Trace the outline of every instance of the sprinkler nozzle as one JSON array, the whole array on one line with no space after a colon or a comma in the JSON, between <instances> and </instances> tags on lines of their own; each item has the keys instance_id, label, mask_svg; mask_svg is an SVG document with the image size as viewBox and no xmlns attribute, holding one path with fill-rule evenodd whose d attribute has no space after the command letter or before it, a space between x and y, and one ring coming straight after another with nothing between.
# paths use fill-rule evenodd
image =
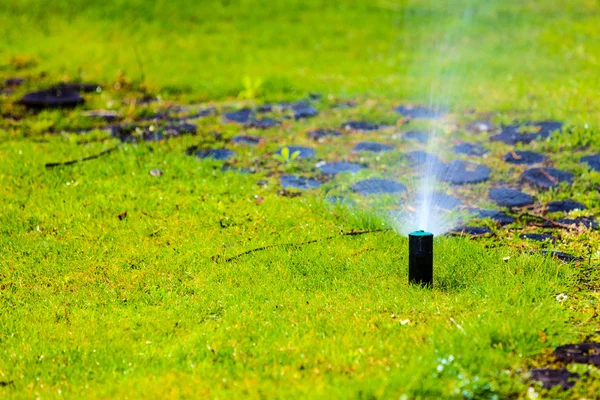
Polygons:
<instances>
[{"instance_id":1,"label":"sprinkler nozzle","mask_svg":"<svg viewBox=\"0 0 600 400\"><path fill-rule=\"evenodd\" d=\"M410 232L409 235L409 283L424 286L433 287L433 234L422 230Z\"/></svg>"}]
</instances>

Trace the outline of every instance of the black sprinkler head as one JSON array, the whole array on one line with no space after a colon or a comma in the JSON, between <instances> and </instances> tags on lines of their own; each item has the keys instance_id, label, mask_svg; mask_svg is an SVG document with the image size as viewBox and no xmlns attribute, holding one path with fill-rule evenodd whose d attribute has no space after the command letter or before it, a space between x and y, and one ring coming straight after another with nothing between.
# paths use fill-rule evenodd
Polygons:
<instances>
[{"instance_id":1,"label":"black sprinkler head","mask_svg":"<svg viewBox=\"0 0 600 400\"><path fill-rule=\"evenodd\" d=\"M424 286L433 287L433 234L422 230L410 232L409 235L409 283Z\"/></svg>"}]
</instances>

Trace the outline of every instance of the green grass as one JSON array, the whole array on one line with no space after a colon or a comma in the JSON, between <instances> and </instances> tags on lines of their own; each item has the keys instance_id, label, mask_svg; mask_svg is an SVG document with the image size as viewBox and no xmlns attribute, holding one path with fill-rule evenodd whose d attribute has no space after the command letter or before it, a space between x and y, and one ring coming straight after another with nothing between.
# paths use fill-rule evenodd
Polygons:
<instances>
[{"instance_id":1,"label":"green grass","mask_svg":"<svg viewBox=\"0 0 600 400\"><path fill-rule=\"evenodd\" d=\"M338 127L345 119L363 119L397 124L393 106L406 101L429 102L429 96L457 111L439 125L442 156L450 158L449 145L472 136L463 127L489 112L496 123L531 118L559 118L567 123L567 132L527 147L552 154L549 162L577 174L574 185L536 195L540 204L556 198L573 198L587 205L589 214L598 214L600 174L583 169L578 158L598 149L598 43L594 38L600 5L593 1L461 3L292 1L278 4L255 1L222 2L66 1L0 0L0 77L23 76L30 80L14 93L0 96L0 298L0 398L196 398L200 396L270 398L526 398L537 394L549 398L594 398L600 390L600 371L580 364L567 367L583 376L574 389L545 391L527 380L527 371L536 367L560 367L549 354L556 345L589 339L598 328L598 232L556 232L562 240L554 248L585 258L580 264L565 264L529 252L544 246L519 240L518 233L491 225L497 236L485 240L437 237L433 291L407 285L407 240L390 230L348 237L337 233L390 227L383 215L395 206L391 200L354 197L357 207L333 206L323 200L324 194L339 194L357 179L385 174L408 184L414 177L398 152L377 156L349 154L357 136L329 139L318 145L317 158L330 161L344 157L369 164L371 169L327 184L294 199L279 195L278 174L292 171L315 175L313 162L298 160L284 163L271 156L278 147L290 144L313 145L303 133L317 127ZM101 159L46 170L44 163L91 155L118 143L99 131L82 135L56 134L64 129L95 126L77 110L27 113L11 104L22 93L60 80L99 80L108 89L88 97L84 109L107 108L119 110L129 122L170 102L202 102L222 108L271 100L300 99L310 92L324 93L319 117L260 133L270 140L256 149L237 146L237 166L260 168L253 176L220 171L222 162L199 161L184 154L191 145L225 146L213 133L227 139L245 130L212 117L197 121L199 135L152 144L126 144ZM494 168L491 180L517 183L522 167L509 167L499 160L510 147L496 142L485 162ZM360 140L382 140L405 152L415 146L393 135L430 124L414 123L360 136ZM445 188L485 206L489 182L463 189ZM134 107L122 103L143 93L161 94L164 104ZM226 262L227 258L258 247L331 238L304 245L273 247ZM347 111L330 108L336 101L355 97L360 106ZM166 172L159 178L147 173L156 167ZM476 6L470 16L462 13L467 4ZM555 298L561 292L569 297L562 303Z\"/></svg>"}]
</instances>

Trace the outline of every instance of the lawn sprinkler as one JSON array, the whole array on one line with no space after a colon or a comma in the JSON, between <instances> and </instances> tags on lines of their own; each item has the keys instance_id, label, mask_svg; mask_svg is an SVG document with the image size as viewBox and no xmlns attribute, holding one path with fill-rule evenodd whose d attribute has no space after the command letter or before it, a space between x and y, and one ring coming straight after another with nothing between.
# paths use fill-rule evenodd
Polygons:
<instances>
[{"instance_id":1,"label":"lawn sprinkler","mask_svg":"<svg viewBox=\"0 0 600 400\"><path fill-rule=\"evenodd\" d=\"M409 235L409 283L423 286L432 287L433 285L433 234L422 230L410 232Z\"/></svg>"}]
</instances>

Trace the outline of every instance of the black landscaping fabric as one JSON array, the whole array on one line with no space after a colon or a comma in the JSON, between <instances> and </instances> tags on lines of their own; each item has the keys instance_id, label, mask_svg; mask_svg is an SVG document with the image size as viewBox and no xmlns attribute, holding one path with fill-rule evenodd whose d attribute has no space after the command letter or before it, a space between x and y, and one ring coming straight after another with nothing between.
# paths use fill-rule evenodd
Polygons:
<instances>
[{"instance_id":1,"label":"black landscaping fabric","mask_svg":"<svg viewBox=\"0 0 600 400\"><path fill-rule=\"evenodd\" d=\"M380 125L375 123L364 121L348 121L341 125L341 128L346 130L355 131L374 131L380 129Z\"/></svg>"},{"instance_id":2,"label":"black landscaping fabric","mask_svg":"<svg viewBox=\"0 0 600 400\"><path fill-rule=\"evenodd\" d=\"M436 155L420 150L415 150L417 151L412 151L406 154L408 158L411 165L414 166L430 166L432 170L437 170L437 168L443 166L444 164Z\"/></svg>"},{"instance_id":3,"label":"black landscaping fabric","mask_svg":"<svg viewBox=\"0 0 600 400\"><path fill-rule=\"evenodd\" d=\"M457 154L472 156L481 157L489 152L485 147L479 144L467 143L461 143L453 146L453 151Z\"/></svg>"},{"instance_id":4,"label":"black landscaping fabric","mask_svg":"<svg viewBox=\"0 0 600 400\"><path fill-rule=\"evenodd\" d=\"M281 125L281 122L271 118L261 118L259 119L251 119L247 122L246 126L250 128L265 129L267 129L277 127Z\"/></svg>"},{"instance_id":5,"label":"black landscaping fabric","mask_svg":"<svg viewBox=\"0 0 600 400\"><path fill-rule=\"evenodd\" d=\"M84 100L76 89L54 87L49 89L32 92L25 95L18 101L19 104L32 109L57 108L63 108L74 107L84 103Z\"/></svg>"},{"instance_id":6,"label":"black landscaping fabric","mask_svg":"<svg viewBox=\"0 0 600 400\"><path fill-rule=\"evenodd\" d=\"M512 145L520 143L528 144L535 140L544 139L548 138L551 133L562 130L563 123L556 121L540 121L538 122L529 122L518 124L503 126L500 133L491 137L491 140L496 141L500 141Z\"/></svg>"},{"instance_id":7,"label":"black landscaping fabric","mask_svg":"<svg viewBox=\"0 0 600 400\"><path fill-rule=\"evenodd\" d=\"M324 174L329 175L333 175L346 172L355 173L359 171L364 168L360 164L348 162L338 161L340 162L328 162L317 165L317 168Z\"/></svg>"},{"instance_id":8,"label":"black landscaping fabric","mask_svg":"<svg viewBox=\"0 0 600 400\"><path fill-rule=\"evenodd\" d=\"M420 131L408 131L401 136L405 139L412 140L414 140L423 144L427 143L430 139L430 135L428 133Z\"/></svg>"},{"instance_id":9,"label":"black landscaping fabric","mask_svg":"<svg viewBox=\"0 0 600 400\"><path fill-rule=\"evenodd\" d=\"M372 194L390 194L394 193L398 194L407 192L406 186L398 182L392 180L371 178L372 179L367 179L357 182L352 186L352 190L358 193L367 195Z\"/></svg>"},{"instance_id":10,"label":"black landscaping fabric","mask_svg":"<svg viewBox=\"0 0 600 400\"><path fill-rule=\"evenodd\" d=\"M338 137L342 135L339 131L328 129L316 129L307 132L307 136L311 139L315 141L328 137Z\"/></svg>"},{"instance_id":11,"label":"black landscaping fabric","mask_svg":"<svg viewBox=\"0 0 600 400\"><path fill-rule=\"evenodd\" d=\"M570 254L558 251L546 250L541 250L541 254L545 256L550 256L566 263L576 262L581 261L581 259Z\"/></svg>"},{"instance_id":12,"label":"black landscaping fabric","mask_svg":"<svg viewBox=\"0 0 600 400\"><path fill-rule=\"evenodd\" d=\"M308 189L315 189L321 186L321 182L314 179L309 178L296 175L286 175L280 175L280 183L283 188L289 188L305 190Z\"/></svg>"},{"instance_id":13,"label":"black landscaping fabric","mask_svg":"<svg viewBox=\"0 0 600 400\"><path fill-rule=\"evenodd\" d=\"M590 155L582 157L581 156L580 162L587 165L589 168L595 171L600 171L600 154L593 154L595 155Z\"/></svg>"},{"instance_id":14,"label":"black landscaping fabric","mask_svg":"<svg viewBox=\"0 0 600 400\"><path fill-rule=\"evenodd\" d=\"M523 239L526 239L540 242L551 241L549 242L554 243L558 240L556 238L552 236L547 234L531 233L526 233L528 234L522 234L519 236Z\"/></svg>"},{"instance_id":15,"label":"black landscaping fabric","mask_svg":"<svg viewBox=\"0 0 600 400\"><path fill-rule=\"evenodd\" d=\"M590 364L591 365L600 366L600 343L592 342L587 343L569 344L557 347L553 353L557 361L568 363Z\"/></svg>"},{"instance_id":16,"label":"black landscaping fabric","mask_svg":"<svg viewBox=\"0 0 600 400\"><path fill-rule=\"evenodd\" d=\"M512 224L515 220L515 218L503 212L495 210L475 209L470 211L475 217L480 219L489 218L501 225Z\"/></svg>"},{"instance_id":17,"label":"black landscaping fabric","mask_svg":"<svg viewBox=\"0 0 600 400\"><path fill-rule=\"evenodd\" d=\"M534 168L524 171L521 176L524 181L541 189L549 189L557 186L561 183L565 182L570 184L573 180L573 175L569 172L560 170L553 168L539 167L541 168Z\"/></svg>"},{"instance_id":18,"label":"black landscaping fabric","mask_svg":"<svg viewBox=\"0 0 600 400\"><path fill-rule=\"evenodd\" d=\"M232 143L240 144L253 145L257 145L265 140L265 139L259 136L245 135L240 135L233 137L231 140Z\"/></svg>"},{"instance_id":19,"label":"black landscaping fabric","mask_svg":"<svg viewBox=\"0 0 600 400\"><path fill-rule=\"evenodd\" d=\"M254 112L248 108L244 108L236 111L227 112L222 115L224 119L229 122L233 122L243 124L247 124L252 121L254 117Z\"/></svg>"},{"instance_id":20,"label":"black landscaping fabric","mask_svg":"<svg viewBox=\"0 0 600 400\"><path fill-rule=\"evenodd\" d=\"M394 150L394 147L382 143L372 142L358 142L354 147L354 151L361 152L359 151L366 152L372 152L377 153L385 151L389 151Z\"/></svg>"},{"instance_id":21,"label":"black landscaping fabric","mask_svg":"<svg viewBox=\"0 0 600 400\"><path fill-rule=\"evenodd\" d=\"M462 201L455 197L442 192L433 192L428 194L420 193L415 196L414 205L422 204L427 203L431 207L444 210L452 210L457 208L463 205Z\"/></svg>"},{"instance_id":22,"label":"black landscaping fabric","mask_svg":"<svg viewBox=\"0 0 600 400\"><path fill-rule=\"evenodd\" d=\"M400 105L395 108L396 112L404 116L411 118L424 118L429 119L434 118L438 118L444 115L446 111L444 111L438 107L430 107L419 105Z\"/></svg>"},{"instance_id":23,"label":"black landscaping fabric","mask_svg":"<svg viewBox=\"0 0 600 400\"><path fill-rule=\"evenodd\" d=\"M235 152L227 149L213 148L206 148L202 149L198 149L193 152L193 155L198 158L203 159L227 160L235 156L236 154Z\"/></svg>"},{"instance_id":24,"label":"black landscaping fabric","mask_svg":"<svg viewBox=\"0 0 600 400\"><path fill-rule=\"evenodd\" d=\"M572 388L577 380L579 379L579 374L571 372L564 368L558 369L552 369L544 368L542 369L535 369L530 371L530 376L532 380L541 383L543 388L549 389L556 386L560 386L565 390Z\"/></svg>"},{"instance_id":25,"label":"black landscaping fabric","mask_svg":"<svg viewBox=\"0 0 600 400\"><path fill-rule=\"evenodd\" d=\"M534 200L532 196L518 190L506 188L494 188L490 189L488 195L490 199L498 205L510 208L517 207L521 207L533 204Z\"/></svg>"},{"instance_id":26,"label":"black landscaping fabric","mask_svg":"<svg viewBox=\"0 0 600 400\"><path fill-rule=\"evenodd\" d=\"M546 210L549 212L568 212L576 210L585 210L586 206L580 203L573 200L558 200L556 201L552 201L546 204Z\"/></svg>"},{"instance_id":27,"label":"black landscaping fabric","mask_svg":"<svg viewBox=\"0 0 600 400\"><path fill-rule=\"evenodd\" d=\"M453 228L450 232L451 235L464 235L477 236L490 235L494 233L490 228L481 226L458 226L460 227Z\"/></svg>"},{"instance_id":28,"label":"black landscaping fabric","mask_svg":"<svg viewBox=\"0 0 600 400\"><path fill-rule=\"evenodd\" d=\"M453 160L442 169L438 169L439 179L442 181L457 185L461 185L479 183L489 180L491 169L485 166L461 160Z\"/></svg>"},{"instance_id":29,"label":"black landscaping fabric","mask_svg":"<svg viewBox=\"0 0 600 400\"><path fill-rule=\"evenodd\" d=\"M536 153L531 151L517 150L513 150L505 154L503 158L504 161L512 164L523 165L529 165L541 163L547 159L543 154Z\"/></svg>"}]
</instances>

